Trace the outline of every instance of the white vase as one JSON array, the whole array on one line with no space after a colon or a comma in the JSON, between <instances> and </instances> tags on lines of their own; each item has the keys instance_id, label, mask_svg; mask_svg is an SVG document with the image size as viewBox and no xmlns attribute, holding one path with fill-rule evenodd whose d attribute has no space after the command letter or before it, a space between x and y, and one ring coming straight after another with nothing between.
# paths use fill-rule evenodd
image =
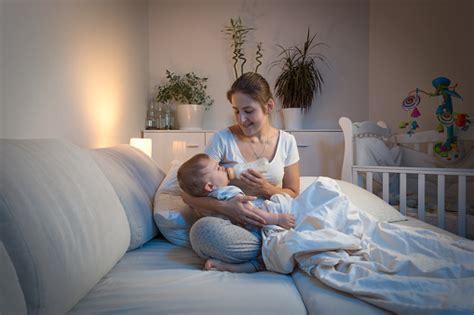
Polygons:
<instances>
[{"instance_id":1,"label":"white vase","mask_svg":"<svg viewBox=\"0 0 474 315\"><path fill-rule=\"evenodd\" d=\"M302 129L303 123L303 117L304 113L302 109L298 108L283 108L282 110L285 129L288 130L297 130Z\"/></svg>"},{"instance_id":2,"label":"white vase","mask_svg":"<svg viewBox=\"0 0 474 315\"><path fill-rule=\"evenodd\" d=\"M203 115L205 110L203 105L189 104L180 104L176 106L176 111L178 123L181 130L202 130Z\"/></svg>"}]
</instances>

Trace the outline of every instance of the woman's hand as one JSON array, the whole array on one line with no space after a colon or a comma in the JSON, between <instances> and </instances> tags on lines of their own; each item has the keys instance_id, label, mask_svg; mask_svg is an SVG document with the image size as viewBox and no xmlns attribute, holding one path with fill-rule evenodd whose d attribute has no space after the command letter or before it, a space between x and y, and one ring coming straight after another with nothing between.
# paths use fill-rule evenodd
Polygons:
<instances>
[{"instance_id":1,"label":"woman's hand","mask_svg":"<svg viewBox=\"0 0 474 315\"><path fill-rule=\"evenodd\" d=\"M252 205L251 201L255 200L257 197L239 195L229 200L220 201L209 197L194 197L184 192L183 191L182 196L183 201L193 209L199 216L206 216L220 214L226 216L235 224L249 224L258 227L263 227L266 223L265 219L258 214L258 210Z\"/></svg>"},{"instance_id":2,"label":"woman's hand","mask_svg":"<svg viewBox=\"0 0 474 315\"><path fill-rule=\"evenodd\" d=\"M246 193L250 195L262 196L268 198L272 196L275 192L275 186L268 182L262 173L252 169L249 169L244 172L242 172L240 176L240 180L244 183Z\"/></svg>"},{"instance_id":3,"label":"woman's hand","mask_svg":"<svg viewBox=\"0 0 474 315\"><path fill-rule=\"evenodd\" d=\"M207 210L203 209L202 210L197 207L196 207L194 202L196 199L197 198L190 195L183 191L181 194L181 197L184 203L188 205L199 217L203 217L209 215L215 214L216 213L209 211L205 211Z\"/></svg>"},{"instance_id":4,"label":"woman's hand","mask_svg":"<svg viewBox=\"0 0 474 315\"><path fill-rule=\"evenodd\" d=\"M240 180L244 186L244 191L249 195L261 196L268 200L273 195L279 193L285 193L294 198L299 194L299 164L298 162L284 168L283 186L282 188L275 186L266 179L265 174L252 169L249 169L241 173Z\"/></svg>"},{"instance_id":5,"label":"woman's hand","mask_svg":"<svg viewBox=\"0 0 474 315\"><path fill-rule=\"evenodd\" d=\"M264 219L257 213L256 209L251 202L257 198L253 196L249 196L239 195L227 201L227 203L225 215L234 223L242 225L249 224L253 226L259 227L263 227L266 223Z\"/></svg>"}]
</instances>

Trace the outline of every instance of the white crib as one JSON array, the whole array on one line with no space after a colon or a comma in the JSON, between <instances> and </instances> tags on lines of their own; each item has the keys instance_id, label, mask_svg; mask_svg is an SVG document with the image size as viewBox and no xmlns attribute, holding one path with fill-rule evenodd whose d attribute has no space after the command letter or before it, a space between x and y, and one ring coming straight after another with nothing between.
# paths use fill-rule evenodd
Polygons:
<instances>
[{"instance_id":1,"label":"white crib","mask_svg":"<svg viewBox=\"0 0 474 315\"><path fill-rule=\"evenodd\" d=\"M444 134L440 134L434 131L421 132L411 136L405 134L399 135L392 135L384 122L365 122L353 124L349 118L341 117L339 122L344 134L345 148L341 179L362 186L361 175L365 175L365 187L368 191L373 192L374 174L382 174L381 192L384 200L389 203L389 179L392 174L399 174L399 211L405 215L411 215L407 211L407 175L417 174L417 208L415 216L419 219L456 233L464 237L474 235L474 213L467 213L467 189L468 181L474 179L474 168L464 168L417 167L401 166L356 165L355 157L356 143L355 138L374 137L385 140L390 140L404 146L408 146L417 151L422 152L433 159L433 144L444 139ZM437 207L436 214L426 212L425 195L426 176L437 176ZM445 205L446 176L457 176L457 212L446 212ZM474 150L470 153L474 154Z\"/></svg>"}]
</instances>

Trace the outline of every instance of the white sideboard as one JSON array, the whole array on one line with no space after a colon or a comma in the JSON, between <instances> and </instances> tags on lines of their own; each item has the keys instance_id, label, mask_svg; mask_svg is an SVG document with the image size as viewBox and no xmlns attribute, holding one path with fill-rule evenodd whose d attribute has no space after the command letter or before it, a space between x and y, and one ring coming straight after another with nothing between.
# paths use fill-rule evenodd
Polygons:
<instances>
[{"instance_id":1,"label":"white sideboard","mask_svg":"<svg viewBox=\"0 0 474 315\"><path fill-rule=\"evenodd\" d=\"M344 143L342 130L325 129L323 130L289 130L288 132L294 135L297 141L300 158L300 174L306 176L328 176L333 178L340 179L344 150ZM176 159L183 161L197 153L203 152L207 144L213 135L213 130L190 131L180 130L147 130L143 132L143 137L152 139L152 157L165 172L169 168L171 161Z\"/></svg>"}]
</instances>

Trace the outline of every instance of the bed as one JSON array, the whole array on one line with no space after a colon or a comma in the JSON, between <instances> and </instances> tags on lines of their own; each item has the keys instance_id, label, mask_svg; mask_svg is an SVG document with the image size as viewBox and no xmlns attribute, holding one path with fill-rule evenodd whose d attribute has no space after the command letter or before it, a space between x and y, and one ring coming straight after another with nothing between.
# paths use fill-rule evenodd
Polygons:
<instances>
[{"instance_id":1,"label":"bed","mask_svg":"<svg viewBox=\"0 0 474 315\"><path fill-rule=\"evenodd\" d=\"M401 214L416 218L467 238L474 239L474 154L472 133L460 136L459 140L464 146L464 157L456 162L446 162L437 158L433 151L433 144L443 139L443 135L433 131L420 132L413 135L401 134L393 134L384 122L352 122L348 117L341 117L339 123L343 131L345 146L341 179L356 184L378 195L398 209Z\"/></svg>"},{"instance_id":2,"label":"bed","mask_svg":"<svg viewBox=\"0 0 474 315\"><path fill-rule=\"evenodd\" d=\"M416 290L398 290L396 286L379 286L357 298L352 294L335 289L298 267L288 276L267 271L250 274L238 274L201 270L203 262L189 247L188 230L196 218L193 211L185 205L176 189L176 175L171 170L166 174L146 155L127 145L98 149L84 149L66 141L57 139L2 140L0 144L2 161L6 167L0 169L0 219L2 223L0 230L0 314L65 314L262 314L388 314L382 290L394 289L411 297ZM436 231L439 237L447 236L454 242L467 240L421 221L404 216L377 196L352 183L336 180L341 190L360 211L375 218L384 226L422 228L423 232ZM471 287L457 295L448 290L445 281L440 290L468 305L464 308L470 315L474 309L474 301L470 298L474 289L474 266L471 262L471 278L466 281ZM437 299L415 314L433 313L434 303L438 306L438 313L448 313L442 299ZM301 195L305 194L321 178L301 177ZM377 302L362 300L374 294L380 295ZM342 277L353 269L340 270ZM361 281L349 282L351 289ZM455 268L460 269L460 261L456 260Z\"/></svg>"}]
</instances>

